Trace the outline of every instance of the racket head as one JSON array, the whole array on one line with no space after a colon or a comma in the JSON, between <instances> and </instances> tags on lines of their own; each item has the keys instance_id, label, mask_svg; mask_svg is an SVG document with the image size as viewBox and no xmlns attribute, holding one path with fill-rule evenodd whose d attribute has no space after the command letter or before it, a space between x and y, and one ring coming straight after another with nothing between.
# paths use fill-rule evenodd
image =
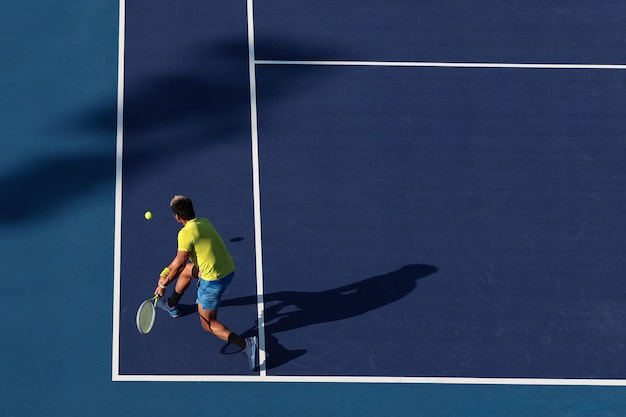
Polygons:
<instances>
[{"instance_id":1,"label":"racket head","mask_svg":"<svg viewBox=\"0 0 626 417\"><path fill-rule=\"evenodd\" d=\"M156 313L155 305L158 299L158 295L141 303L137 311L136 318L136 323L138 331L142 334L146 334L150 332L153 326L155 321Z\"/></svg>"}]
</instances>

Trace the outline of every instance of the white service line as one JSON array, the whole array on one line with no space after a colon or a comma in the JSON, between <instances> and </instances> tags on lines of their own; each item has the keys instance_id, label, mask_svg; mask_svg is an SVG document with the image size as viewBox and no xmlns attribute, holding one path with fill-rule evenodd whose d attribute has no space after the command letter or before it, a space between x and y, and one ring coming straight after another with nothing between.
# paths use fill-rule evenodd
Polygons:
<instances>
[{"instance_id":1,"label":"white service line","mask_svg":"<svg viewBox=\"0 0 626 417\"><path fill-rule=\"evenodd\" d=\"M390 67L417 67L440 68L502 68L525 69L584 69L607 70L626 70L626 64L575 64L553 63L503 63L459 62L419 62L387 61L331 61L313 60L309 61L303 60L256 60L255 65L271 65L278 66L282 65L323 66L367 66Z\"/></svg>"}]
</instances>

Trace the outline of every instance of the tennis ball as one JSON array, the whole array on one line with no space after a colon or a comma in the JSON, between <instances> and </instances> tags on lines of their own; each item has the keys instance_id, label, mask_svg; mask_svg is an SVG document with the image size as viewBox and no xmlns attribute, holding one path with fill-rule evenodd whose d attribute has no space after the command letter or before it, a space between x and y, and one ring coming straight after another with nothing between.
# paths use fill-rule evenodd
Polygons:
<instances>
[{"instance_id":1,"label":"tennis ball","mask_svg":"<svg viewBox=\"0 0 626 417\"><path fill-rule=\"evenodd\" d=\"M145 219L148 220L152 219L153 215L152 215L151 211L146 211L144 215Z\"/></svg>"}]
</instances>

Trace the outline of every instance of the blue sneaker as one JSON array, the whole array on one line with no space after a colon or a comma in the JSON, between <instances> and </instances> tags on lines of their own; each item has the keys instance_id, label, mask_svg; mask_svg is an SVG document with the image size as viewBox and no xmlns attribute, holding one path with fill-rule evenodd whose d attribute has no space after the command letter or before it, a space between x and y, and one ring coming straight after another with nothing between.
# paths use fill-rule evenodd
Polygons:
<instances>
[{"instance_id":1,"label":"blue sneaker","mask_svg":"<svg viewBox=\"0 0 626 417\"><path fill-rule=\"evenodd\" d=\"M181 313L177 306L170 307L167 303L167 298L163 297L162 297L158 299L157 303L157 307L168 312L171 317L176 318L181 316Z\"/></svg>"},{"instance_id":2,"label":"blue sneaker","mask_svg":"<svg viewBox=\"0 0 626 417\"><path fill-rule=\"evenodd\" d=\"M245 338L246 346L244 350L244 354L248 360L249 365L251 370L254 370L257 366L257 356L258 346L257 337L255 336L253 337Z\"/></svg>"}]
</instances>

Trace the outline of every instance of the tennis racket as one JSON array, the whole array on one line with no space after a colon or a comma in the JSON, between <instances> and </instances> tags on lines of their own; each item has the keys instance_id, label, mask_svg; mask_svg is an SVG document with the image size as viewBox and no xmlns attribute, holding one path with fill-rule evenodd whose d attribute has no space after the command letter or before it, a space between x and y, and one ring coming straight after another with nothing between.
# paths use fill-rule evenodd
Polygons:
<instances>
[{"instance_id":1,"label":"tennis racket","mask_svg":"<svg viewBox=\"0 0 626 417\"><path fill-rule=\"evenodd\" d=\"M137 311L136 318L136 323L138 331L142 334L146 334L150 332L153 326L155 321L156 313L155 306L158 300L159 296L155 295L152 299L148 299L141 303Z\"/></svg>"}]
</instances>

